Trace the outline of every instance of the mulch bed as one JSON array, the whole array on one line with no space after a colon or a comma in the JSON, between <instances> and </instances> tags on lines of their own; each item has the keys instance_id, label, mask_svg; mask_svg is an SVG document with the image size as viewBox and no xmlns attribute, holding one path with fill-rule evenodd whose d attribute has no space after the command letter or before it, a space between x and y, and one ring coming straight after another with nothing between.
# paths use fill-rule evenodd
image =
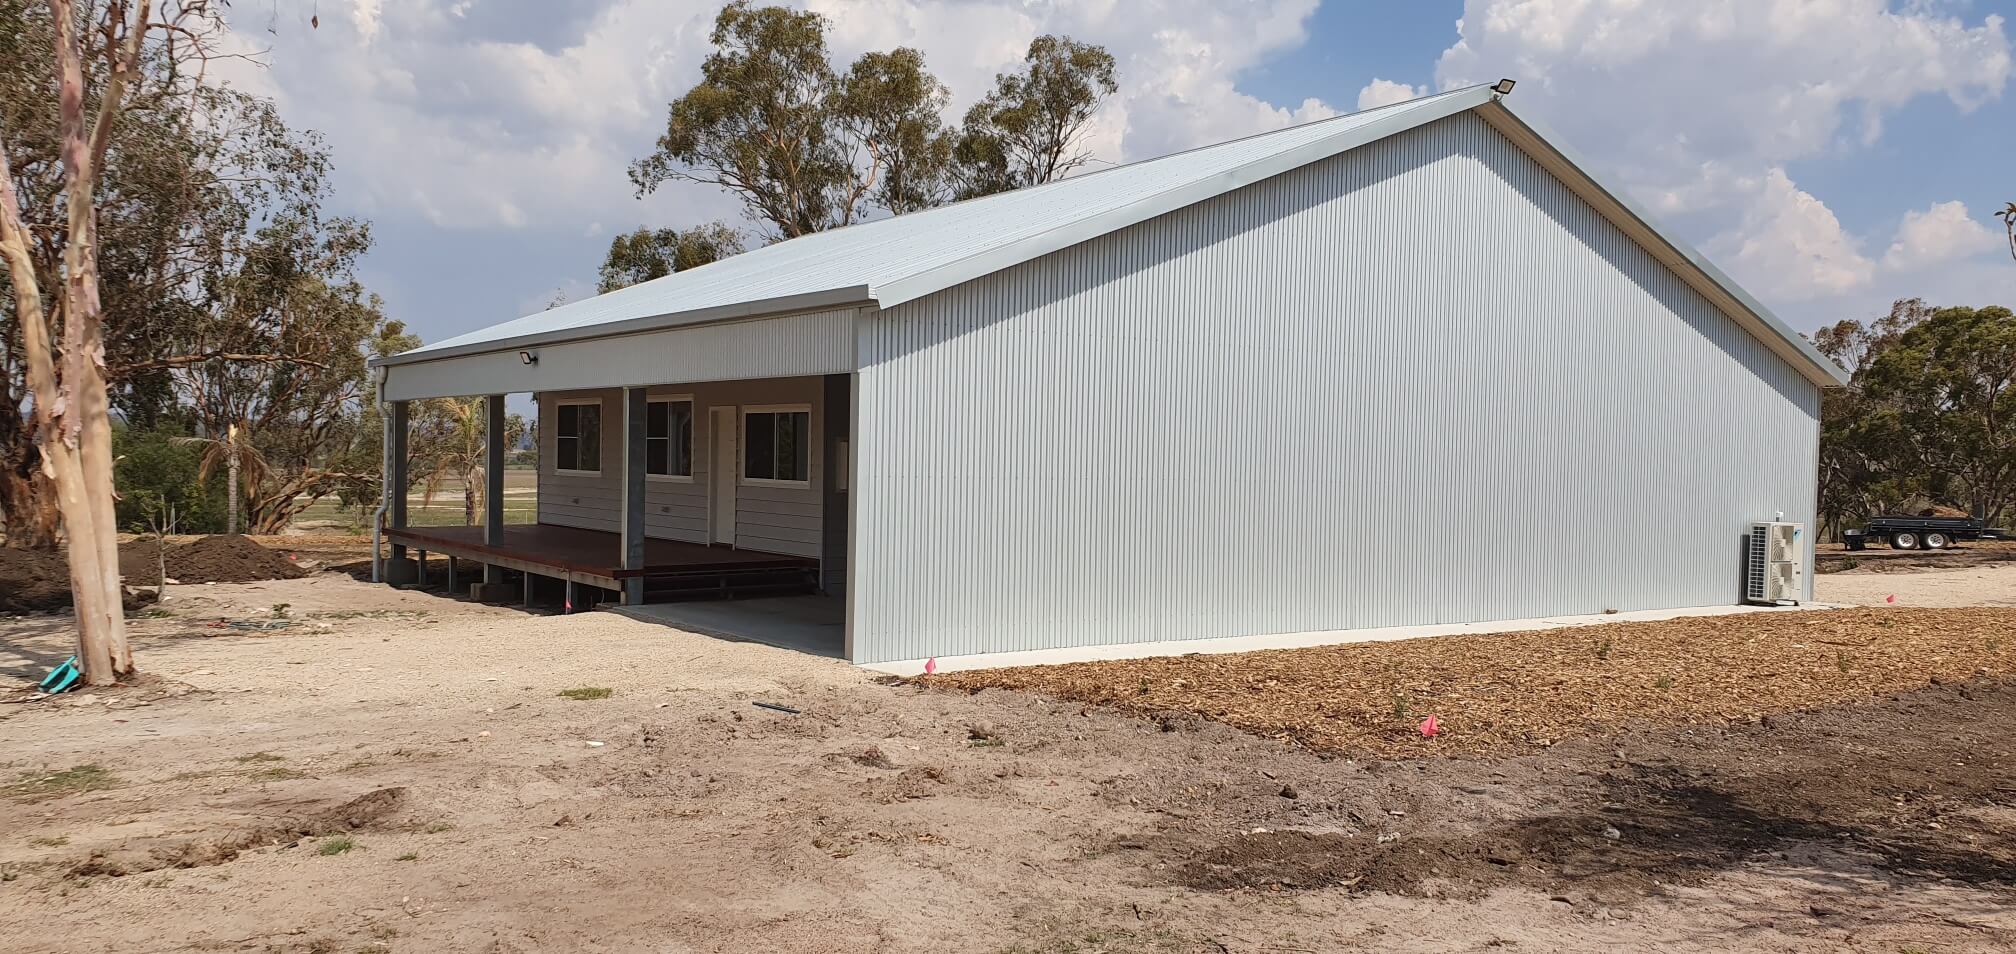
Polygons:
<instances>
[{"instance_id":1,"label":"mulch bed","mask_svg":"<svg viewBox=\"0 0 2016 954\"><path fill-rule=\"evenodd\" d=\"M244 582L301 577L306 572L284 555L243 536L211 535L166 544L165 565L168 578L179 583ZM61 609L72 605L68 565L62 551L32 551L0 547L0 612L18 613ZM154 587L160 582L164 550L152 540L133 540L120 544L121 575L129 587ZM148 601L152 594L131 592L127 601L129 610Z\"/></svg>"},{"instance_id":2,"label":"mulch bed","mask_svg":"<svg viewBox=\"0 0 2016 954\"><path fill-rule=\"evenodd\" d=\"M1516 633L1450 636L1339 646L983 670L922 677L928 686L970 691L992 688L1036 692L1153 718L1193 714L1330 753L1384 757L1497 754L1635 727L1756 721L1777 713L1857 700L1976 676L2016 674L2016 608L1863 608L1688 618ZM1440 733L1431 740L1417 728L1429 714L1437 717Z\"/></svg>"}]
</instances>

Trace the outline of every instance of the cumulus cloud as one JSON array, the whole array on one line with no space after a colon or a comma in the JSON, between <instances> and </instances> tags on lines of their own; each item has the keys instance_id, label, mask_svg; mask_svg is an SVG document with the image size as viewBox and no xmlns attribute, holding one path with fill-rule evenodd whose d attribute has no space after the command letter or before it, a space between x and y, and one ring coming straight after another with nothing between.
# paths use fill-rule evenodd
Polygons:
<instances>
[{"instance_id":1,"label":"cumulus cloud","mask_svg":"<svg viewBox=\"0 0 2016 954\"><path fill-rule=\"evenodd\" d=\"M1444 89L1506 76L1520 80L1511 105L1544 121L1596 162L1597 169L1663 216L1679 218L1734 275L1770 300L1812 301L1855 292L1876 296L1878 265L1820 198L1798 187L1785 171L1792 163L1850 160L1883 138L1886 118L1914 102L1938 97L1967 112L1999 97L2016 71L2004 18L1993 13L1968 21L1968 4L1885 0L1695 0L1685 3L1649 3L1642 0L1466 0L1458 40L1440 55L1436 80ZM1885 270L1934 261L1978 237L1937 207L1909 220L1881 259Z\"/></svg>"},{"instance_id":2,"label":"cumulus cloud","mask_svg":"<svg viewBox=\"0 0 2016 954\"><path fill-rule=\"evenodd\" d=\"M1977 221L1960 201L1949 201L1906 213L1882 263L1889 268L1903 270L1915 269L1980 254L1997 248L2002 238L1981 221Z\"/></svg>"},{"instance_id":3,"label":"cumulus cloud","mask_svg":"<svg viewBox=\"0 0 2016 954\"><path fill-rule=\"evenodd\" d=\"M735 202L713 190L672 185L639 204L625 176L628 162L648 152L662 127L665 105L697 80L718 0L562 0L536 5L440 0L351 0L347 16L322 16L319 30L308 26L315 5L284 0L271 11L240 18L241 43L248 48L271 47L265 68L226 67L235 82L277 97L291 123L320 130L334 147L344 203L380 221L412 217L441 228L582 228L586 222L689 221L737 215ZM953 92L953 120L991 87L996 74L1017 67L1033 37L1054 32L1105 45L1117 59L1122 88L1095 122L1087 142L1094 168L1338 114L1318 98L1279 108L1236 89L1239 73L1303 42L1317 0L1259 0L1232 10L1212 0L1150 0L1144 3L1026 4L997 0L802 0L830 19L835 60L843 65L866 50L914 45Z\"/></svg>"},{"instance_id":4,"label":"cumulus cloud","mask_svg":"<svg viewBox=\"0 0 2016 954\"><path fill-rule=\"evenodd\" d=\"M1522 81L1513 104L1535 110L1580 141L1609 141L1642 184L1662 189L1692 180L1694 171L1711 161L1746 165L1754 175L1775 164L1819 156L1880 137L1882 116L1921 96L1941 96L1968 111L2000 95L2012 72L2011 46L2002 17L1991 14L1972 26L1925 3L1894 10L1883 0L1715 0L1651 4L1636 0L1467 0L1459 40L1440 56L1436 75L1445 88L1508 75ZM1619 118L1651 115L1660 121L1624 123Z\"/></svg>"},{"instance_id":5,"label":"cumulus cloud","mask_svg":"<svg viewBox=\"0 0 2016 954\"><path fill-rule=\"evenodd\" d=\"M1744 184L1747 210L1737 227L1710 242L1710 253L1723 253L1736 270L1749 277L1751 286L1770 297L1794 301L1834 296L1869 286L1874 276L1876 264L1863 254L1831 210L1809 193L1798 188L1782 169L1772 168L1762 179Z\"/></svg>"},{"instance_id":6,"label":"cumulus cloud","mask_svg":"<svg viewBox=\"0 0 2016 954\"><path fill-rule=\"evenodd\" d=\"M1376 77L1358 93L1357 108L1363 110L1399 103L1426 95L1428 90Z\"/></svg>"}]
</instances>

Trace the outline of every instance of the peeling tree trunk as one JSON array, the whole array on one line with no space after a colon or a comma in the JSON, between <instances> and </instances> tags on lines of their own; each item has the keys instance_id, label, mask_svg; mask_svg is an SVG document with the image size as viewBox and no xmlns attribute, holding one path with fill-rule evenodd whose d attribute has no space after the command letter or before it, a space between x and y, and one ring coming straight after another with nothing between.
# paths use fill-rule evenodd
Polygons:
<instances>
[{"instance_id":1,"label":"peeling tree trunk","mask_svg":"<svg viewBox=\"0 0 2016 954\"><path fill-rule=\"evenodd\" d=\"M44 473L54 484L66 534L83 681L93 686L113 684L134 669L124 622L116 536L109 401L104 374L103 314L98 279L94 197L98 160L104 155L130 76L138 67L141 41L150 23L151 2L141 0L130 23L125 0L111 0L101 8L104 22L98 26L109 46L119 38L115 61L101 92L95 120L87 125L81 46L71 0L48 0L53 20L68 235L58 304L63 348L58 356L45 312L42 285L34 267L5 145L0 145L0 257L6 258L21 328L21 353L32 398L32 423Z\"/></svg>"}]
</instances>

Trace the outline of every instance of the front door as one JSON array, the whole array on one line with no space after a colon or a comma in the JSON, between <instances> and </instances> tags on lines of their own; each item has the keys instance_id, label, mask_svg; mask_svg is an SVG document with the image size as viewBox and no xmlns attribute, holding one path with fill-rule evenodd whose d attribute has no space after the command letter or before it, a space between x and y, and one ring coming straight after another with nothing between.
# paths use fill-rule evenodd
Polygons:
<instances>
[{"instance_id":1,"label":"front door","mask_svg":"<svg viewBox=\"0 0 2016 954\"><path fill-rule=\"evenodd\" d=\"M711 537L714 542L732 545L735 541L736 477L739 472L737 407L731 406L716 406L711 408L710 431L712 435L712 450L710 468Z\"/></svg>"}]
</instances>

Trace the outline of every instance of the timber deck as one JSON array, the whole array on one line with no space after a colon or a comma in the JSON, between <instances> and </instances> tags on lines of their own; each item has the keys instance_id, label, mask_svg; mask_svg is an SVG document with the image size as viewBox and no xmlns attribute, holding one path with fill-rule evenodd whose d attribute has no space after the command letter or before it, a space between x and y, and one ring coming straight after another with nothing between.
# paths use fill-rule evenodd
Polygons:
<instances>
[{"instance_id":1,"label":"timber deck","mask_svg":"<svg viewBox=\"0 0 2016 954\"><path fill-rule=\"evenodd\" d=\"M386 540L423 553L439 554L614 590L627 578L644 577L648 598L691 598L719 590L726 596L734 584L797 578L815 581L819 562L815 559L647 537L643 568L622 569L619 533L543 524L505 525L500 545L485 544L483 526L459 526L387 529Z\"/></svg>"}]
</instances>

